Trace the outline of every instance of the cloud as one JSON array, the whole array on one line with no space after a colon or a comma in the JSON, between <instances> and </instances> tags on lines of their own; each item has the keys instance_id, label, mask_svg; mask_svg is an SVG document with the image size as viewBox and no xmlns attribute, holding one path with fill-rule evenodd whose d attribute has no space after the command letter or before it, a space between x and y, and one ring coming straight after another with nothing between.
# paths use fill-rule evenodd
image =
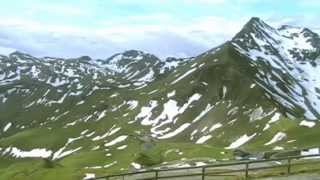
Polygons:
<instances>
[{"instance_id":1,"label":"cloud","mask_svg":"<svg viewBox=\"0 0 320 180\"><path fill-rule=\"evenodd\" d=\"M315 16L311 15L304 15L288 16L284 16L275 15L271 16L270 15L267 19L266 17L267 22L274 26L275 27L279 27L282 25L290 25L294 26L303 27L309 28L314 30L315 29L319 29L320 27L319 23L318 25L318 20L320 17Z\"/></svg>"},{"instance_id":2,"label":"cloud","mask_svg":"<svg viewBox=\"0 0 320 180\"><path fill-rule=\"evenodd\" d=\"M245 17L234 19L217 16L197 17L184 21L179 20L169 14L151 14L149 15L132 16L122 21L103 22L100 27L80 27L72 25L59 25L51 23L47 24L32 20L15 18L0 18L0 46L15 49L29 53L36 56L78 57L84 55L88 55L94 58L106 58L116 53L131 49L136 49L146 51L154 54L163 58L169 56L195 56L224 42L231 39L251 17ZM278 18L269 15L267 22L277 26L281 24L295 24L297 19L301 22L302 20L296 17Z\"/></svg>"},{"instance_id":3,"label":"cloud","mask_svg":"<svg viewBox=\"0 0 320 180\"><path fill-rule=\"evenodd\" d=\"M95 58L105 58L117 52L132 49L138 49L153 53L161 57L174 56L195 56L231 38L241 27L244 22L237 22L218 17L213 16L205 18L195 18L187 22L176 22L169 14L155 14L146 16L131 16L128 21L135 20L142 20L143 23L146 19L157 19L157 23L149 24L133 24L121 22L110 22L99 28L93 27L79 27L68 25L62 25L46 24L30 20L15 18L6 19L8 18L0 18L0 46L8 47L16 49L38 56L53 56L72 57L84 55L89 55Z\"/></svg>"},{"instance_id":4,"label":"cloud","mask_svg":"<svg viewBox=\"0 0 320 180\"><path fill-rule=\"evenodd\" d=\"M271 9L265 10L263 6L256 7L262 1L254 0L149 0L142 0L88 1L84 0L74 1L69 1L56 3L44 1L39 1L31 6L23 4L21 13L5 13L6 9L0 10L0 46L16 49L38 56L53 56L72 57L84 55L89 55L95 58L105 58L115 53L129 49L138 49L150 52L162 57L171 56L195 56L232 38L252 16L258 16L265 20L272 25L278 26L283 24L298 25L309 27L313 29L319 28L317 21L320 16L316 13L306 13L294 15L287 15ZM314 4L318 1L311 0Z\"/></svg>"},{"instance_id":5,"label":"cloud","mask_svg":"<svg viewBox=\"0 0 320 180\"><path fill-rule=\"evenodd\" d=\"M55 4L51 3L49 4L39 3L35 3L29 8L28 9L30 14L41 14L45 13L52 14L68 16L72 16L87 15L92 12L89 9L78 5L72 4L73 5L67 4Z\"/></svg>"},{"instance_id":6,"label":"cloud","mask_svg":"<svg viewBox=\"0 0 320 180\"><path fill-rule=\"evenodd\" d=\"M315 8L320 7L320 5L319 0L298 0L298 4L303 7L311 7Z\"/></svg>"},{"instance_id":7,"label":"cloud","mask_svg":"<svg viewBox=\"0 0 320 180\"><path fill-rule=\"evenodd\" d=\"M186 0L186 2L191 3L199 3L212 4L216 5L221 4L223 4L227 1L225 0Z\"/></svg>"},{"instance_id":8,"label":"cloud","mask_svg":"<svg viewBox=\"0 0 320 180\"><path fill-rule=\"evenodd\" d=\"M6 47L1 47L0 45L0 54L3 55L8 55L13 52L17 50L15 49L14 49Z\"/></svg>"}]
</instances>

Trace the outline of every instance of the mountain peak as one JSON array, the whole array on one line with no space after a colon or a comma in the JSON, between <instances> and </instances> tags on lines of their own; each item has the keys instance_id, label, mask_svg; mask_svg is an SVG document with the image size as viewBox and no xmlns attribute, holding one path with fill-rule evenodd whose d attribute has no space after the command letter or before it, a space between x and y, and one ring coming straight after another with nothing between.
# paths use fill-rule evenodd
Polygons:
<instances>
[{"instance_id":1,"label":"mountain peak","mask_svg":"<svg viewBox=\"0 0 320 180\"><path fill-rule=\"evenodd\" d=\"M252 17L248 22L247 24L259 23L264 22L258 17Z\"/></svg>"},{"instance_id":2,"label":"mountain peak","mask_svg":"<svg viewBox=\"0 0 320 180\"><path fill-rule=\"evenodd\" d=\"M264 22L264 21L257 17L252 17L245 25L244 27L259 27L270 26Z\"/></svg>"},{"instance_id":3,"label":"mountain peak","mask_svg":"<svg viewBox=\"0 0 320 180\"><path fill-rule=\"evenodd\" d=\"M274 28L263 21L259 18L254 17L250 19L240 32L231 40L237 46L246 51L256 50L260 52L264 50L266 51L265 54L273 54L277 56L282 56L282 58L294 60L298 60L315 59L319 52L320 43L320 39L318 35L307 28L291 26L292 25L284 25L279 28Z\"/></svg>"},{"instance_id":4,"label":"mountain peak","mask_svg":"<svg viewBox=\"0 0 320 180\"><path fill-rule=\"evenodd\" d=\"M278 27L278 30L282 30L291 29L301 29L301 27L294 26L290 25L281 25L279 29Z\"/></svg>"},{"instance_id":5,"label":"mountain peak","mask_svg":"<svg viewBox=\"0 0 320 180\"><path fill-rule=\"evenodd\" d=\"M10 59L11 58L26 59L24 60L29 59L31 59L32 60L36 58L32 56L31 55L24 52L19 51L15 51L9 54Z\"/></svg>"},{"instance_id":6,"label":"mountain peak","mask_svg":"<svg viewBox=\"0 0 320 180\"><path fill-rule=\"evenodd\" d=\"M144 52L143 51L131 49L132 50L127 50L122 53L124 55L136 55L137 56L138 55L149 54Z\"/></svg>"},{"instance_id":7,"label":"mountain peak","mask_svg":"<svg viewBox=\"0 0 320 180\"><path fill-rule=\"evenodd\" d=\"M15 51L9 54L12 55L26 55L30 56L30 55L21 51Z\"/></svg>"},{"instance_id":8,"label":"mountain peak","mask_svg":"<svg viewBox=\"0 0 320 180\"><path fill-rule=\"evenodd\" d=\"M242 38L246 39L248 35L252 34L250 33L257 34L259 35L257 36L261 36L262 34L266 34L263 32L270 31L275 31L275 29L270 26L262 20L260 18L256 17L252 17L243 27L241 31L237 34L236 35L232 40Z\"/></svg>"},{"instance_id":9,"label":"mountain peak","mask_svg":"<svg viewBox=\"0 0 320 180\"><path fill-rule=\"evenodd\" d=\"M153 58L157 59L157 57L151 54L143 52L144 51L134 50L127 50L122 53L118 53L114 55L107 59L107 62L110 63L115 64L119 63L123 61L131 60L138 61L142 60L146 58Z\"/></svg>"},{"instance_id":10,"label":"mountain peak","mask_svg":"<svg viewBox=\"0 0 320 180\"><path fill-rule=\"evenodd\" d=\"M91 61L93 59L89 56L82 56L77 59L81 60L86 61Z\"/></svg>"},{"instance_id":11,"label":"mountain peak","mask_svg":"<svg viewBox=\"0 0 320 180\"><path fill-rule=\"evenodd\" d=\"M259 39L263 41L267 39L272 39L271 34L275 34L277 30L270 26L258 17L253 17L244 25L240 32L235 35L232 40L232 42L242 47L246 50L253 49L259 49L257 42L254 42L258 39Z\"/></svg>"},{"instance_id":12,"label":"mountain peak","mask_svg":"<svg viewBox=\"0 0 320 180\"><path fill-rule=\"evenodd\" d=\"M304 34L304 36L310 36L310 37L318 39L318 37L319 35L310 29L306 27L295 26L289 25L284 25L280 26L281 27L277 29L277 30L283 33L286 33L288 35L293 35L297 36L297 34L302 33L300 34Z\"/></svg>"}]
</instances>

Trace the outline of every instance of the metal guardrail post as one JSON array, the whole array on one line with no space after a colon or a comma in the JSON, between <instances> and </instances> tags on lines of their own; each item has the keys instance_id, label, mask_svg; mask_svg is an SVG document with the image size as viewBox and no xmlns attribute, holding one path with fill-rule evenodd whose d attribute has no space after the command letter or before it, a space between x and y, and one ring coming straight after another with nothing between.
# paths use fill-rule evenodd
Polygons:
<instances>
[{"instance_id":1,"label":"metal guardrail post","mask_svg":"<svg viewBox=\"0 0 320 180\"><path fill-rule=\"evenodd\" d=\"M249 165L248 161L245 165L245 178L246 180L249 176Z\"/></svg>"},{"instance_id":2,"label":"metal guardrail post","mask_svg":"<svg viewBox=\"0 0 320 180\"><path fill-rule=\"evenodd\" d=\"M202 180L205 180L205 167L203 167L202 170Z\"/></svg>"},{"instance_id":3,"label":"metal guardrail post","mask_svg":"<svg viewBox=\"0 0 320 180\"><path fill-rule=\"evenodd\" d=\"M156 169L155 172L155 180L158 180L159 174L157 173L159 173Z\"/></svg>"},{"instance_id":4,"label":"metal guardrail post","mask_svg":"<svg viewBox=\"0 0 320 180\"><path fill-rule=\"evenodd\" d=\"M288 158L288 166L287 173L290 174L291 172L291 158Z\"/></svg>"}]
</instances>

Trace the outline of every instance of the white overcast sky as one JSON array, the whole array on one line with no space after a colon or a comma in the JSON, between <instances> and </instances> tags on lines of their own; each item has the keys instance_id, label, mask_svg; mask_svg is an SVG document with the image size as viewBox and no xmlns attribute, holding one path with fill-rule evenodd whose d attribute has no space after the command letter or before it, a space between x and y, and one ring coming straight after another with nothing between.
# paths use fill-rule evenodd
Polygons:
<instances>
[{"instance_id":1,"label":"white overcast sky","mask_svg":"<svg viewBox=\"0 0 320 180\"><path fill-rule=\"evenodd\" d=\"M5 54L10 51L17 50L36 56L76 57L84 55L88 55L94 58L106 58L115 53L131 49L142 50L156 55L160 57L175 56L183 57L196 55L214 47L232 38L253 15L261 18L268 23L275 26L286 24L308 27L316 31L319 31L320 5L320 0L208 0L67 0L11 0L2 2L0 9L0 53Z\"/></svg>"}]
</instances>

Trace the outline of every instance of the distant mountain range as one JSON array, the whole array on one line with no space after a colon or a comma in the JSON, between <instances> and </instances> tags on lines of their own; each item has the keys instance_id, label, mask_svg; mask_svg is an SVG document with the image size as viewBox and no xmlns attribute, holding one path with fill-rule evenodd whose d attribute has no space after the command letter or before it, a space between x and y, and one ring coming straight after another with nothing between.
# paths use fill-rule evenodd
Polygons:
<instances>
[{"instance_id":1,"label":"distant mountain range","mask_svg":"<svg viewBox=\"0 0 320 180\"><path fill-rule=\"evenodd\" d=\"M107 59L92 59L86 56L72 59L55 58L49 57L39 58L20 52L15 52L7 56L0 56L0 179L82 179L87 172L99 175L140 169L157 166L165 166L169 167L197 165L235 158L234 149L257 154L263 151L277 151L318 147L318 138L320 134L320 127L317 120L320 119L320 36L306 28L283 26L277 29L270 26L258 18L252 18L232 40L195 57L182 59L174 58L160 59L151 54L135 50L118 53Z\"/></svg>"}]
</instances>

